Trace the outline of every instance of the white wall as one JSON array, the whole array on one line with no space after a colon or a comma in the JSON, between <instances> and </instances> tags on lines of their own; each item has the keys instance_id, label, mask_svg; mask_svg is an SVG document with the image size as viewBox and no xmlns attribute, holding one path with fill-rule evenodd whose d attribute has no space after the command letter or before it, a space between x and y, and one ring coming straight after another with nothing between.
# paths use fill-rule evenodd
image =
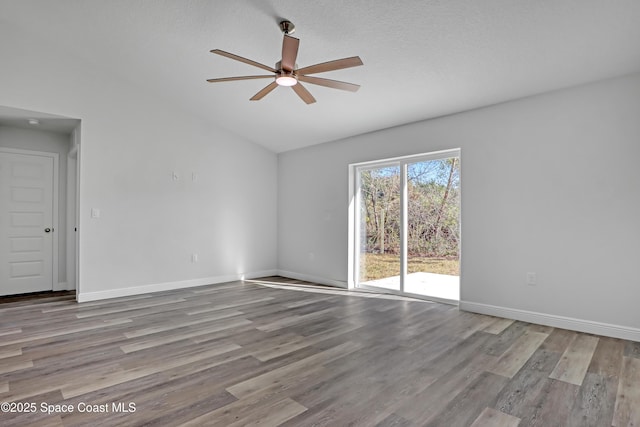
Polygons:
<instances>
[{"instance_id":1,"label":"white wall","mask_svg":"<svg viewBox=\"0 0 640 427\"><path fill-rule=\"evenodd\" d=\"M68 55L59 47L8 26L1 26L0 39L12 42L0 43L0 94L0 105L82 119L80 162L80 231L79 298L85 300L229 280L242 276L273 272L276 265L276 238L277 158L275 154L210 125L172 106L154 94L141 92L137 86L102 73L88 62ZM91 208L100 208L100 219L90 219ZM191 253L200 255L197 263L191 263ZM171 180L174 170L181 178L177 181ZM191 181L192 172L197 174L197 181Z\"/></svg>"},{"instance_id":2,"label":"white wall","mask_svg":"<svg viewBox=\"0 0 640 427\"><path fill-rule=\"evenodd\" d=\"M56 229L58 242L58 278L55 279L59 285L54 285L56 290L67 288L67 250L66 246L67 238L67 220L66 216L67 210L67 156L70 146L70 136L65 134L5 126L0 126L0 147L4 147L27 150L59 153L58 222Z\"/></svg>"},{"instance_id":3,"label":"white wall","mask_svg":"<svg viewBox=\"0 0 640 427\"><path fill-rule=\"evenodd\" d=\"M578 320L561 324L578 329L594 323L606 334L603 323L621 326L617 331L631 328L635 338L640 340L640 277L637 273L640 229L640 166L640 73L629 76L377 132L279 155L279 177L278 266L280 271L324 281L347 283L347 265L348 163L461 147L462 241L461 296L464 308L543 322L548 320L560 322L564 316ZM537 272L538 283L536 287L524 285L526 272Z\"/></svg>"}]
</instances>

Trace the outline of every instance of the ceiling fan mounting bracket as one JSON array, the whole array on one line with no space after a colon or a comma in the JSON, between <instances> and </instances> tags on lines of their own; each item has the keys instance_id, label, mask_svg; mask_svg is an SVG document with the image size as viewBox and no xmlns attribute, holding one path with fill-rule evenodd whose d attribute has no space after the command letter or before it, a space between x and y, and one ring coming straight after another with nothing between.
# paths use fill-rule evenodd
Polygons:
<instances>
[{"instance_id":1,"label":"ceiling fan mounting bracket","mask_svg":"<svg viewBox=\"0 0 640 427\"><path fill-rule=\"evenodd\" d=\"M284 20L279 23L279 26L281 30L285 35L289 35L294 33L295 31L295 25L291 22L287 20Z\"/></svg>"}]
</instances>

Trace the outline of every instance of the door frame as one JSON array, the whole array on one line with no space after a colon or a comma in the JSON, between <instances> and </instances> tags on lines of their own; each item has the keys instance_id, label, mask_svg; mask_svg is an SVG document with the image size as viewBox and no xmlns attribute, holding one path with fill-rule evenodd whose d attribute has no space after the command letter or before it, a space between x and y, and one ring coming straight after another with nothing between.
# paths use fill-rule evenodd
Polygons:
<instances>
[{"instance_id":1,"label":"door frame","mask_svg":"<svg viewBox=\"0 0 640 427\"><path fill-rule=\"evenodd\" d=\"M28 155L40 157L48 157L53 159L53 180L52 184L53 188L52 226L53 230L52 237L52 270L51 291L56 290L59 279L59 244L58 240L59 226L59 154L55 153L32 150L0 147L0 152L12 154Z\"/></svg>"},{"instance_id":2,"label":"door frame","mask_svg":"<svg viewBox=\"0 0 640 427\"><path fill-rule=\"evenodd\" d=\"M405 205L408 197L407 186L407 166L412 163L454 157L458 157L461 166L461 148L450 149L418 154L349 164L349 203L348 226L348 279L347 283L349 289L363 289L441 302L458 305L458 301L448 300L405 292L405 278L407 270L407 243L406 239L408 228L408 219ZM400 290L395 290L359 284L360 267L359 262L360 240L360 206L361 200L360 171L395 165L400 166L400 201L401 205L400 214ZM462 285L462 236L459 243L460 281L460 288Z\"/></svg>"},{"instance_id":3,"label":"door frame","mask_svg":"<svg viewBox=\"0 0 640 427\"><path fill-rule=\"evenodd\" d=\"M80 231L79 227L80 213L80 163L81 121L70 134L71 140L71 147L67 155L67 207L66 211L67 231L67 244L66 249L67 257L66 272L67 290L75 290L77 300L79 293L79 259L80 255L79 246L79 237Z\"/></svg>"}]
</instances>

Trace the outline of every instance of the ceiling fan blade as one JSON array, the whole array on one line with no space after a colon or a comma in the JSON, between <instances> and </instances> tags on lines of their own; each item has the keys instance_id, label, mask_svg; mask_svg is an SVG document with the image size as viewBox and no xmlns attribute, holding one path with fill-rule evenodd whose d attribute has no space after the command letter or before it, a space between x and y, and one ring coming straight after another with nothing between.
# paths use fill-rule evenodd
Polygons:
<instances>
[{"instance_id":1,"label":"ceiling fan blade","mask_svg":"<svg viewBox=\"0 0 640 427\"><path fill-rule=\"evenodd\" d=\"M260 100L269 93L275 89L278 85L275 81L265 87L253 96L250 100L255 101Z\"/></svg>"},{"instance_id":2,"label":"ceiling fan blade","mask_svg":"<svg viewBox=\"0 0 640 427\"><path fill-rule=\"evenodd\" d=\"M273 68L268 66L251 60L219 49L214 49L209 52L219 55L245 63L274 73L277 71Z\"/></svg>"},{"instance_id":3,"label":"ceiling fan blade","mask_svg":"<svg viewBox=\"0 0 640 427\"><path fill-rule=\"evenodd\" d=\"M290 87L292 87L292 88L301 99L307 104L311 104L316 102L316 100L311 94L302 84L298 82L298 83Z\"/></svg>"},{"instance_id":4,"label":"ceiling fan blade","mask_svg":"<svg viewBox=\"0 0 640 427\"><path fill-rule=\"evenodd\" d=\"M283 40L282 55L281 65L283 70L288 71L293 71L295 67L295 62L297 57L299 45L299 39L286 35L285 35Z\"/></svg>"},{"instance_id":5,"label":"ceiling fan blade","mask_svg":"<svg viewBox=\"0 0 640 427\"><path fill-rule=\"evenodd\" d=\"M355 84L346 82L339 81L323 78L314 77L312 76L298 75L298 80L307 83L323 86L331 88L355 92L360 88L360 85Z\"/></svg>"},{"instance_id":6,"label":"ceiling fan blade","mask_svg":"<svg viewBox=\"0 0 640 427\"><path fill-rule=\"evenodd\" d=\"M363 63L359 56L355 56L326 62L313 65L309 66L296 70L298 75L303 74L312 74L348 68L363 65Z\"/></svg>"},{"instance_id":7,"label":"ceiling fan blade","mask_svg":"<svg viewBox=\"0 0 640 427\"><path fill-rule=\"evenodd\" d=\"M233 77L217 78L207 79L207 82L213 83L218 82L236 81L241 80L259 79L266 78L274 78L274 75L257 75L253 76L241 76Z\"/></svg>"}]
</instances>

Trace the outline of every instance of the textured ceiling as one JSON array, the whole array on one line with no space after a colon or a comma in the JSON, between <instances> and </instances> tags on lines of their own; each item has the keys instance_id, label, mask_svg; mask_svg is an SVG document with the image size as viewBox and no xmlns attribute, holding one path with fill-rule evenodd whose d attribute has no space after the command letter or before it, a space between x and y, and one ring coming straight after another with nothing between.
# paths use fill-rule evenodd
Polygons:
<instances>
[{"instance_id":1,"label":"textured ceiling","mask_svg":"<svg viewBox=\"0 0 640 427\"><path fill-rule=\"evenodd\" d=\"M303 1L299 0L55 0L0 0L0 18L52 41L75 57L80 57L230 131L277 152L284 151L411 122L449 114L574 85L640 71L640 0L350 0ZM260 69L208 53L216 47L272 66L280 57L282 35L277 24L282 17L293 21L301 43L297 63L303 66L359 54L365 66L316 75L363 85L357 94L307 84L318 103L306 106L289 88L278 88L261 101L250 103L249 98L268 83L268 79L209 84L207 78L264 73Z\"/></svg>"}]
</instances>

